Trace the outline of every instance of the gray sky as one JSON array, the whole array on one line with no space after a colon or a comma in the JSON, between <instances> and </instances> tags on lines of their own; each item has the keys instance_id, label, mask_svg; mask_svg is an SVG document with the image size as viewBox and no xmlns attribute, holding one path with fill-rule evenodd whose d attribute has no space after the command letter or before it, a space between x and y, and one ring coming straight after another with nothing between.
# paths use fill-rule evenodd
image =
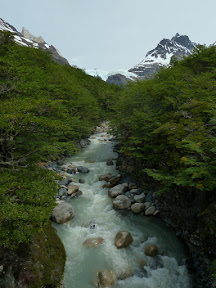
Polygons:
<instances>
[{"instance_id":1,"label":"gray sky","mask_svg":"<svg viewBox=\"0 0 216 288\"><path fill-rule=\"evenodd\" d=\"M170 38L177 33L188 35L191 40L202 44L210 44L216 41L216 35L215 31L216 23L216 0L148 0L39 0L0 0L0 4L1 10L0 17L12 25L20 32L24 25L34 36L42 36L48 44L53 44L69 62L82 68L91 69L97 68L107 70L130 68L142 61L148 51L152 49L164 38Z\"/></svg>"}]
</instances>

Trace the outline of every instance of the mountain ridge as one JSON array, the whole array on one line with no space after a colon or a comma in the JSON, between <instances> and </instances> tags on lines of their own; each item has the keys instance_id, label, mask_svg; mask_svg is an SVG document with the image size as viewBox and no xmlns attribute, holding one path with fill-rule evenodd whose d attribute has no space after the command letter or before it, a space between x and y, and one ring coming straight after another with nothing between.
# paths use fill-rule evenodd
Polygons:
<instances>
[{"instance_id":1,"label":"mountain ridge","mask_svg":"<svg viewBox=\"0 0 216 288\"><path fill-rule=\"evenodd\" d=\"M180 35L179 33L175 33L177 34L170 39L165 38L160 41L156 47L148 52L143 60L138 64L128 70L128 71L137 75L137 79L143 79L150 78L162 67L167 67L174 56L177 60L181 60L185 56L191 55L193 50L197 45L196 43L191 41L187 35ZM106 81L109 83L120 85L125 85L125 77L123 82L121 82L121 76L116 74L117 75L111 75ZM131 79L127 79L127 81L131 81Z\"/></svg>"},{"instance_id":2,"label":"mountain ridge","mask_svg":"<svg viewBox=\"0 0 216 288\"><path fill-rule=\"evenodd\" d=\"M66 58L64 58L54 46L47 43L45 41L41 36L37 37L36 37L29 32L24 26L21 33L15 27L11 25L1 18L0 19L0 30L3 31L8 31L14 34L14 41L18 44L22 46L24 46L38 49L41 48L41 49L50 51L51 53L52 58L58 63L62 65L66 64L70 65Z\"/></svg>"}]
</instances>

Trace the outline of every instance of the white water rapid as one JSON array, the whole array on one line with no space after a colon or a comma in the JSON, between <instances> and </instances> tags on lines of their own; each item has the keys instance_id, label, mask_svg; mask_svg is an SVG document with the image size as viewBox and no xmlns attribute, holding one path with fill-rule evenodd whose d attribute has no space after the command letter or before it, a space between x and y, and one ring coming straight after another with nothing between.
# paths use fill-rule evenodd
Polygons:
<instances>
[{"instance_id":1,"label":"white water rapid","mask_svg":"<svg viewBox=\"0 0 216 288\"><path fill-rule=\"evenodd\" d=\"M91 171L88 173L78 173L72 176L77 180L81 178L85 180L84 184L76 183L84 195L74 199L66 199L75 208L75 216L68 224L53 224L57 231L65 247L67 256L64 279L64 288L91 288L96 287L96 275L98 271L106 269L114 270L118 275L125 271L131 271L132 276L124 280L119 280L111 287L116 288L191 288L190 278L188 275L184 262L185 255L183 246L176 237L174 232L168 228L161 220L156 217L151 217L136 215L129 211L125 212L113 209L111 199L108 197L107 190L102 188L104 181L98 181L99 176L109 172L114 175L118 174L115 166L107 166L105 162L109 159L116 158L117 154L113 152L113 143L109 141L110 136L104 133L94 135L90 138L91 144L80 153L71 158L67 159L65 166L71 162L76 166L82 166L86 167ZM124 230L129 231L134 239L133 243L127 248L117 249L114 244L116 233ZM159 256L151 257L144 255L144 248L149 243L153 243L157 245L159 249ZM86 247L82 244L87 238L103 237L104 241L99 247ZM144 268L139 264L145 262ZM90 228L95 223L95 229Z\"/></svg>"}]
</instances>

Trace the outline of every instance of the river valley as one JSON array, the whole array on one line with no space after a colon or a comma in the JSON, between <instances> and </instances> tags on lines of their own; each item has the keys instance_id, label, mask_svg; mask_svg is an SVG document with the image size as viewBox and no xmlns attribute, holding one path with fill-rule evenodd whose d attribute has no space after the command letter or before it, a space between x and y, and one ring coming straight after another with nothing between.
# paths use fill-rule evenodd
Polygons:
<instances>
[{"instance_id":1,"label":"river valley","mask_svg":"<svg viewBox=\"0 0 216 288\"><path fill-rule=\"evenodd\" d=\"M77 182L76 184L83 193L80 197L72 199L68 198L63 199L74 207L75 215L71 221L65 224L53 224L64 245L67 255L64 279L64 288L87 288L98 287L96 276L98 271L108 269L114 271L117 275L117 282L111 287L116 288L191 288L192 284L185 265L186 256L183 245L176 236L174 231L169 228L156 216L146 216L133 214L130 210L115 210L112 205L112 199L108 197L107 188L101 188L106 181L99 181L99 176L106 173L111 173L113 176L119 174L114 165L112 166L105 165L107 160L117 158L117 153L113 152L114 142L108 140L112 138L109 134L103 133L90 136L90 145L74 156L65 160L64 166L68 166L71 162L76 166L82 166L86 167L91 171L88 173L78 173L70 176ZM114 244L116 235L118 231L129 231L133 238L133 242L129 247L118 250ZM146 256L143 251L149 243L156 244L159 251L158 255L154 257ZM99 246L95 247L87 247L83 245L84 241L90 238L96 238L100 237L104 239L103 243ZM78 179L83 179L85 183L78 183Z\"/></svg>"}]
</instances>

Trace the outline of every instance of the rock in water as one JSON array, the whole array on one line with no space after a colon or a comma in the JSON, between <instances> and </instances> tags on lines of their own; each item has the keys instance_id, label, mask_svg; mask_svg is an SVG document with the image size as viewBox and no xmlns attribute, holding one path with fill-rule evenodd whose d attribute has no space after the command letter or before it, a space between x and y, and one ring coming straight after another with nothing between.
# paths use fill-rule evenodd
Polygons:
<instances>
[{"instance_id":1,"label":"rock in water","mask_svg":"<svg viewBox=\"0 0 216 288\"><path fill-rule=\"evenodd\" d=\"M79 166L78 165L77 170L78 172L83 173L89 173L89 169L87 167Z\"/></svg>"},{"instance_id":2,"label":"rock in water","mask_svg":"<svg viewBox=\"0 0 216 288\"><path fill-rule=\"evenodd\" d=\"M113 175L109 173L105 173L107 174L104 174L99 177L99 181L109 181L109 180L112 176Z\"/></svg>"},{"instance_id":3,"label":"rock in water","mask_svg":"<svg viewBox=\"0 0 216 288\"><path fill-rule=\"evenodd\" d=\"M99 271L97 274L97 279L98 287L102 288L109 287L110 287L116 283L117 279L117 277L114 271L110 270L102 270L104 271Z\"/></svg>"},{"instance_id":4,"label":"rock in water","mask_svg":"<svg viewBox=\"0 0 216 288\"><path fill-rule=\"evenodd\" d=\"M68 187L68 193L67 191L68 195L71 195L79 190L79 186L72 184L71 183Z\"/></svg>"},{"instance_id":5,"label":"rock in water","mask_svg":"<svg viewBox=\"0 0 216 288\"><path fill-rule=\"evenodd\" d=\"M128 186L128 184L126 183L122 183L124 184L119 184L110 189L108 192L109 197L113 198L124 193L126 190L127 192Z\"/></svg>"},{"instance_id":6,"label":"rock in water","mask_svg":"<svg viewBox=\"0 0 216 288\"><path fill-rule=\"evenodd\" d=\"M113 184L113 186L118 184L121 178L121 175L119 174L115 176L113 176L109 179L109 183L112 184Z\"/></svg>"},{"instance_id":7,"label":"rock in water","mask_svg":"<svg viewBox=\"0 0 216 288\"><path fill-rule=\"evenodd\" d=\"M143 210L144 212L145 205L142 203L134 203L131 207L132 212L138 214L142 212Z\"/></svg>"},{"instance_id":8,"label":"rock in water","mask_svg":"<svg viewBox=\"0 0 216 288\"><path fill-rule=\"evenodd\" d=\"M150 206L147 210L146 208L145 215L148 216L153 215L156 210L155 206Z\"/></svg>"},{"instance_id":9,"label":"rock in water","mask_svg":"<svg viewBox=\"0 0 216 288\"><path fill-rule=\"evenodd\" d=\"M100 245L104 242L104 239L100 237L96 238L92 238L86 239L83 243L84 246L89 247L96 247Z\"/></svg>"},{"instance_id":10,"label":"rock in water","mask_svg":"<svg viewBox=\"0 0 216 288\"><path fill-rule=\"evenodd\" d=\"M145 248L145 255L148 256L154 257L155 256L158 254L158 247L154 244L148 244Z\"/></svg>"},{"instance_id":11,"label":"rock in water","mask_svg":"<svg viewBox=\"0 0 216 288\"><path fill-rule=\"evenodd\" d=\"M134 198L135 201L141 203L139 202L144 202L145 200L145 195L146 194L142 193L139 195L135 195Z\"/></svg>"},{"instance_id":12,"label":"rock in water","mask_svg":"<svg viewBox=\"0 0 216 288\"><path fill-rule=\"evenodd\" d=\"M128 247L133 241L133 239L131 235L128 231L119 231L116 236L115 239L115 245L118 249Z\"/></svg>"},{"instance_id":13,"label":"rock in water","mask_svg":"<svg viewBox=\"0 0 216 288\"><path fill-rule=\"evenodd\" d=\"M59 204L53 209L51 216L51 220L52 220L57 223L61 224L65 223L74 217L74 211L73 207L69 203L63 202Z\"/></svg>"},{"instance_id":14,"label":"rock in water","mask_svg":"<svg viewBox=\"0 0 216 288\"><path fill-rule=\"evenodd\" d=\"M129 198L124 195L120 195L116 197L113 201L113 207L116 209L126 209L130 208L131 204L131 202Z\"/></svg>"},{"instance_id":15,"label":"rock in water","mask_svg":"<svg viewBox=\"0 0 216 288\"><path fill-rule=\"evenodd\" d=\"M107 166L111 166L115 164L113 163L112 159L108 159L110 160L107 160L106 164Z\"/></svg>"}]
</instances>

